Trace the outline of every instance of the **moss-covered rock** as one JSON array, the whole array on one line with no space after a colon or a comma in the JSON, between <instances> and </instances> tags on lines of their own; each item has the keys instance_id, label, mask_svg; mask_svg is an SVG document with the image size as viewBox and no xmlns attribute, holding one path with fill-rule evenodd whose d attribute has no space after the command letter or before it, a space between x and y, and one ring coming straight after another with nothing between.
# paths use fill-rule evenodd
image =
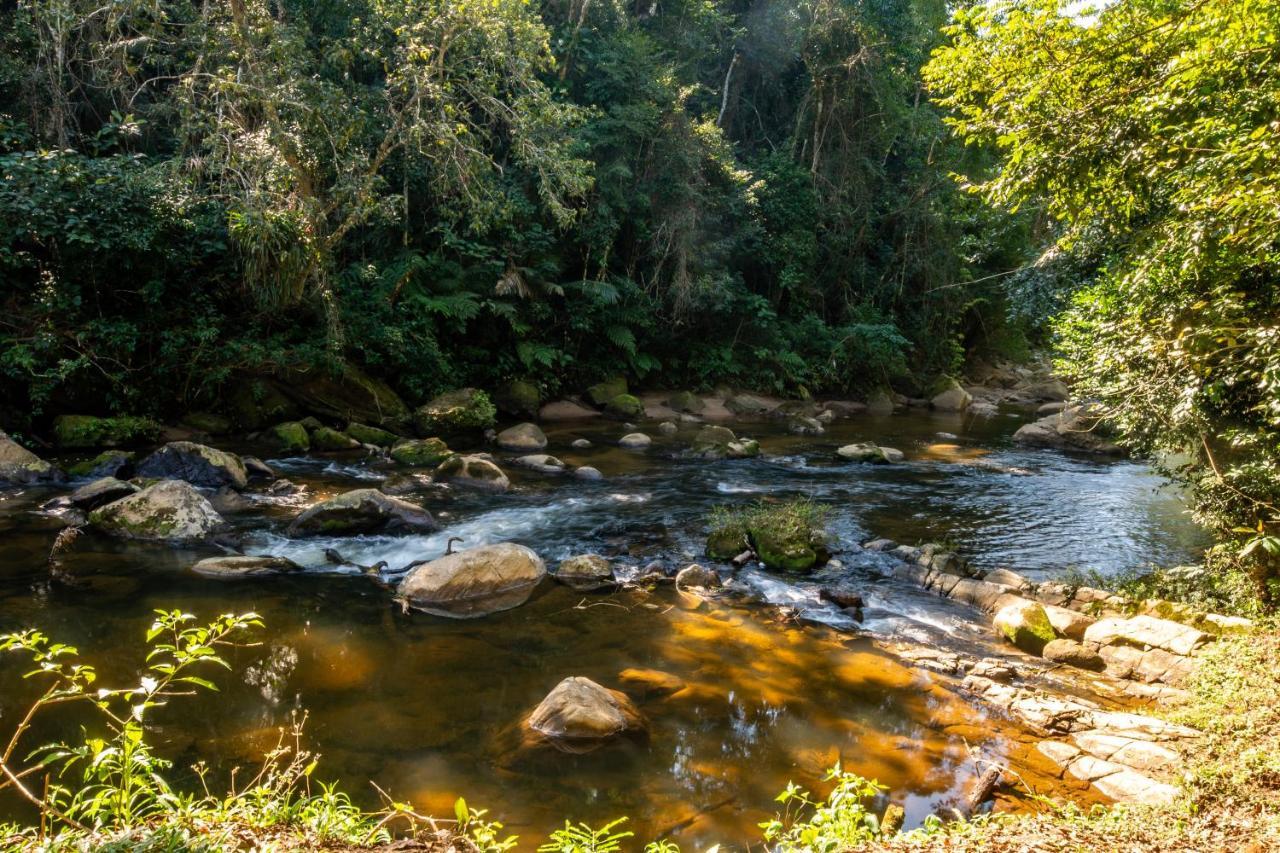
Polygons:
<instances>
[{"instance_id":1,"label":"moss-covered rock","mask_svg":"<svg viewBox=\"0 0 1280 853\"><path fill-rule=\"evenodd\" d=\"M692 445L692 452L699 456L713 459L726 458L729 454L729 446L738 439L733 431L723 426L709 425L701 428L695 436Z\"/></svg>"},{"instance_id":2,"label":"moss-covered rock","mask_svg":"<svg viewBox=\"0 0 1280 853\"><path fill-rule=\"evenodd\" d=\"M290 421L274 425L269 431L269 437L279 451L288 453L295 452L307 452L310 448L310 438L306 428L302 423L295 421Z\"/></svg>"},{"instance_id":3,"label":"moss-covered rock","mask_svg":"<svg viewBox=\"0 0 1280 853\"><path fill-rule=\"evenodd\" d=\"M158 440L161 430L160 424L146 418L129 416L109 417L99 417L87 415L60 415L53 421L53 435L58 446L64 448L83 448L110 447L150 443Z\"/></svg>"},{"instance_id":4,"label":"moss-covered rock","mask_svg":"<svg viewBox=\"0 0 1280 853\"><path fill-rule=\"evenodd\" d=\"M393 445L390 451L391 458L399 464L424 467L436 467L446 460L454 455L443 440L436 438L426 439L408 439L402 440Z\"/></svg>"},{"instance_id":5,"label":"moss-covered rock","mask_svg":"<svg viewBox=\"0 0 1280 853\"><path fill-rule=\"evenodd\" d=\"M705 403L701 397L689 391L680 391L672 394L667 401L668 407L677 412L697 414L705 410Z\"/></svg>"},{"instance_id":6,"label":"moss-covered rock","mask_svg":"<svg viewBox=\"0 0 1280 853\"><path fill-rule=\"evenodd\" d=\"M791 572L805 571L813 567L817 561L817 552L811 539L808 535L780 527L765 525L751 529L751 534L756 552L761 562L770 568Z\"/></svg>"},{"instance_id":7,"label":"moss-covered rock","mask_svg":"<svg viewBox=\"0 0 1280 853\"><path fill-rule=\"evenodd\" d=\"M618 376L601 382L588 388L586 393L589 400L597 406L605 406L616 397L627 394L629 390L625 377Z\"/></svg>"},{"instance_id":8,"label":"moss-covered rock","mask_svg":"<svg viewBox=\"0 0 1280 853\"><path fill-rule=\"evenodd\" d=\"M125 478L131 475L136 454L132 451L114 450L107 450L88 460L76 463L68 467L67 471L69 475L78 478L88 478L97 479L103 477Z\"/></svg>"},{"instance_id":9,"label":"moss-covered rock","mask_svg":"<svg viewBox=\"0 0 1280 853\"><path fill-rule=\"evenodd\" d=\"M350 437L363 444L381 447L390 447L403 439L399 435L381 428L353 421L348 423L344 431Z\"/></svg>"},{"instance_id":10,"label":"moss-covered rock","mask_svg":"<svg viewBox=\"0 0 1280 853\"><path fill-rule=\"evenodd\" d=\"M206 499L191 485L181 480L162 480L132 495L110 503L93 511L89 516L89 523L103 532L118 538L175 542L190 542L202 540L225 526L223 519Z\"/></svg>"},{"instance_id":11,"label":"moss-covered rock","mask_svg":"<svg viewBox=\"0 0 1280 853\"><path fill-rule=\"evenodd\" d=\"M493 400L499 412L516 417L535 417L538 413L541 401L541 395L539 389L531 383L523 380L512 380L501 385L493 394Z\"/></svg>"},{"instance_id":12,"label":"moss-covered rock","mask_svg":"<svg viewBox=\"0 0 1280 853\"><path fill-rule=\"evenodd\" d=\"M972 397L954 378L947 376L942 376L934 383L930 390L930 405L936 410L957 412L966 410L972 402Z\"/></svg>"},{"instance_id":13,"label":"moss-covered rock","mask_svg":"<svg viewBox=\"0 0 1280 853\"><path fill-rule=\"evenodd\" d=\"M749 549L750 545L747 539L746 531L742 527L735 526L714 529L709 533L707 541L706 552L709 557L719 560L730 560Z\"/></svg>"},{"instance_id":14,"label":"moss-covered rock","mask_svg":"<svg viewBox=\"0 0 1280 853\"><path fill-rule=\"evenodd\" d=\"M761 503L753 507L734 509L719 508L713 512L710 522L711 532L708 539L708 555L718 559L730 559L748 548L754 551L767 568L792 572L804 571L826 562L829 557L825 524L826 510L807 501L794 501L780 504Z\"/></svg>"},{"instance_id":15,"label":"moss-covered rock","mask_svg":"<svg viewBox=\"0 0 1280 853\"><path fill-rule=\"evenodd\" d=\"M620 394L609 400L605 405L605 414L612 418L621 420L638 419L643 418L645 414L644 406L638 398L629 394Z\"/></svg>"},{"instance_id":16,"label":"moss-covered rock","mask_svg":"<svg viewBox=\"0 0 1280 853\"><path fill-rule=\"evenodd\" d=\"M398 421L408 413L408 407L393 389L383 381L369 375L354 365L346 363L337 371L321 367L283 370L278 376L282 392L306 412L344 422L352 420L382 425Z\"/></svg>"},{"instance_id":17,"label":"moss-covered rock","mask_svg":"<svg viewBox=\"0 0 1280 853\"><path fill-rule=\"evenodd\" d=\"M0 484L8 483L22 485L46 482L56 482L62 479L62 473L54 466L12 440L6 433L0 430Z\"/></svg>"},{"instance_id":18,"label":"moss-covered rock","mask_svg":"<svg viewBox=\"0 0 1280 853\"><path fill-rule=\"evenodd\" d=\"M1046 611L1040 603L1026 599L1020 599L1004 606L994 617L994 626L1005 638L1019 648L1031 654L1040 655L1047 644L1057 637Z\"/></svg>"},{"instance_id":19,"label":"moss-covered rock","mask_svg":"<svg viewBox=\"0 0 1280 853\"><path fill-rule=\"evenodd\" d=\"M291 524L288 530L290 535L348 535L388 530L400 530L410 532L431 532L439 527L429 512L407 501L386 495L374 488L353 490L318 503L301 513Z\"/></svg>"},{"instance_id":20,"label":"moss-covered rock","mask_svg":"<svg viewBox=\"0 0 1280 853\"><path fill-rule=\"evenodd\" d=\"M360 442L344 433L326 426L320 426L310 431L309 436L312 449L324 452L335 452L356 449L360 447Z\"/></svg>"},{"instance_id":21,"label":"moss-covered rock","mask_svg":"<svg viewBox=\"0 0 1280 853\"><path fill-rule=\"evenodd\" d=\"M454 435L466 432L479 431L493 427L495 423L496 410L485 391L472 388L463 388L443 394L415 410L413 414L414 427L421 436Z\"/></svg>"}]
</instances>

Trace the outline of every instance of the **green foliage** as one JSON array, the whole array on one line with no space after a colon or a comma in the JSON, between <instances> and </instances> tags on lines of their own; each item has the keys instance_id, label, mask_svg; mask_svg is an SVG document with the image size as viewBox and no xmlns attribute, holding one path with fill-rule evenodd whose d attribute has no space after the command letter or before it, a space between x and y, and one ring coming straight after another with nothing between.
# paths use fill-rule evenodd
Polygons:
<instances>
[{"instance_id":1,"label":"green foliage","mask_svg":"<svg viewBox=\"0 0 1280 853\"><path fill-rule=\"evenodd\" d=\"M1055 302L1068 306L1055 325L1065 370L1077 380L1077 393L1098 398L1129 444L1140 452L1182 454L1165 466L1190 487L1197 516L1225 535L1247 527L1247 538L1273 536L1280 512L1280 305L1274 283L1279 264L1280 203L1274 103L1280 98L1280 6L1271 2L1129 0L1083 20L1054 0L1010 0L961 10L950 32L951 44L937 52L925 75L953 115L952 126L968 142L997 148L1002 158L993 175L971 177L975 190L996 205L1037 207L1053 218L1055 242L1041 264ZM1257 545L1247 555L1261 576L1273 575L1280 561Z\"/></svg>"},{"instance_id":2,"label":"green foliage","mask_svg":"<svg viewBox=\"0 0 1280 853\"><path fill-rule=\"evenodd\" d=\"M714 507L708 519L708 554L718 559L730 559L749 546L767 567L789 571L803 571L826 559L827 532L826 522L830 509L806 499L778 503L764 502L742 507Z\"/></svg>"},{"instance_id":3,"label":"green foliage","mask_svg":"<svg viewBox=\"0 0 1280 853\"><path fill-rule=\"evenodd\" d=\"M809 792L792 783L775 799L784 806L784 812L761 824L765 841L781 853L836 853L881 838L879 817L868 809L868 803L881 795L886 788L876 782L843 770L838 764L826 774L825 781L836 783L826 800L815 800Z\"/></svg>"},{"instance_id":4,"label":"green foliage","mask_svg":"<svg viewBox=\"0 0 1280 853\"><path fill-rule=\"evenodd\" d=\"M551 833L549 839L538 848L539 853L617 853L622 849L621 842L635 834L628 831L615 831L627 820L623 816L597 829L583 823L574 824L566 820L564 827Z\"/></svg>"}]
</instances>

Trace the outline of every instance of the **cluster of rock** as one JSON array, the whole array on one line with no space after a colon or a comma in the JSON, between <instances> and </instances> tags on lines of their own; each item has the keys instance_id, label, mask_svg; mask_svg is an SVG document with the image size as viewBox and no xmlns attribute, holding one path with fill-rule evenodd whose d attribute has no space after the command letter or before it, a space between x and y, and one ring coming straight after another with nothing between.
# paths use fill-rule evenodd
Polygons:
<instances>
[{"instance_id":1,"label":"cluster of rock","mask_svg":"<svg viewBox=\"0 0 1280 853\"><path fill-rule=\"evenodd\" d=\"M1081 405L1050 405L1041 418L1018 429L1013 436L1014 441L1022 444L1108 455L1122 455L1125 450L1113 440L1112 432L1097 411L1095 406Z\"/></svg>"}]
</instances>

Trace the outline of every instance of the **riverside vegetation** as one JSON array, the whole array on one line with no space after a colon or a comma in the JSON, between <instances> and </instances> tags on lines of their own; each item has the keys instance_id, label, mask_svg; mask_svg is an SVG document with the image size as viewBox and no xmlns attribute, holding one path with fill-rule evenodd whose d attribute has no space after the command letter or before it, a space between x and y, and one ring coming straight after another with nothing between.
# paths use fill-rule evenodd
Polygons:
<instances>
[{"instance_id":1,"label":"riverside vegetation","mask_svg":"<svg viewBox=\"0 0 1280 853\"><path fill-rule=\"evenodd\" d=\"M523 607L549 573L540 554L520 544L448 541L453 502L523 500L533 479L571 474L582 489L660 454L699 470L746 470L807 454L784 498L732 500L737 483L713 478L706 567L576 553L560 582L580 592L618 591L637 610L661 583L697 612L743 595L800 621L814 608L781 604L759 588L819 598L827 627L864 624L863 600L843 562L994 614L1009 660L930 636L926 643L874 635L884 650L943 680L927 694L949 709L956 695L1033 731L1039 751L995 767L991 784L1018 790L1013 765L1078 785L1050 803L1024 781L1016 813L942 809L904 831L881 783L835 766L815 794L791 784L759 837L770 849L1267 849L1280 834L1277 605L1280 601L1280 160L1280 4L1274 0L1121 0L1093 9L1057 0L786 0L780 3L396 2L17 0L0 17L0 482L51 531L47 576L32 589L81 588L62 560L95 536L122 548L205 549L189 566L203 578L274 579L316 570L253 541L255 507L302 507L278 540L443 536L404 567L325 549L330 568L395 591L406 613L477 616ZM33 629L3 635L4 677L25 656L38 692L0 756L0 790L18 804L0 842L17 849L222 849L392 846L502 851L516 844L499 822L459 798L449 819L386 797L374 808L319 782L299 727L284 732L249 781L174 767L153 746L155 712L214 687L205 670L265 630L253 612L201 625L181 610L158 612L136 685L104 689L77 651ZM969 562L968 542L932 543L882 515L833 535L827 524L848 494L807 497L829 467L866 482L952 465L980 478L1038 474L994 458L965 431L1028 410L1038 415L1010 438L1020 446L1143 460L1177 484L1210 542L1200 564L1039 576ZM617 719L640 741L649 723L624 693L575 675L546 697L547 732L520 728L518 752L549 743L575 755ZM542 849L611 852L637 841L622 822L564 825ZM291 483L256 456L211 448L213 440L336 465L347 481ZM1144 802L1076 806L1117 778L1141 781ZM897 438L862 425L927 417L948 429ZM631 673L649 696L687 689L676 675ZM551 425L631 421L624 435L582 427L572 443ZM1139 707L1123 734L1079 722ZM1119 760L1123 751L1177 755L1152 771ZM909 677L876 683L906 709ZM574 715L550 700L568 694L590 713ZM351 487L372 468L380 489ZM665 834L645 850L677 849Z\"/></svg>"}]
</instances>

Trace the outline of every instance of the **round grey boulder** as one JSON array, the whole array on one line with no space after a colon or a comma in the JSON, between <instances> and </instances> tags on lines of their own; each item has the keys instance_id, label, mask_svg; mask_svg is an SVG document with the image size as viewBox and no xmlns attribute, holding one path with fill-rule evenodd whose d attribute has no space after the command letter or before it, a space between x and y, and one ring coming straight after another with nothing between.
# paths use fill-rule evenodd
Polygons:
<instances>
[{"instance_id":1,"label":"round grey boulder","mask_svg":"<svg viewBox=\"0 0 1280 853\"><path fill-rule=\"evenodd\" d=\"M477 618L524 604L547 573L543 560L532 549L512 543L499 543L471 548L412 566L398 587L398 596L410 607L435 615L453 618Z\"/></svg>"},{"instance_id":2,"label":"round grey boulder","mask_svg":"<svg viewBox=\"0 0 1280 853\"><path fill-rule=\"evenodd\" d=\"M539 427L532 423L521 423L499 432L496 439L498 446L504 450L523 453L531 453L545 449L548 443L545 435Z\"/></svg>"},{"instance_id":3,"label":"round grey boulder","mask_svg":"<svg viewBox=\"0 0 1280 853\"><path fill-rule=\"evenodd\" d=\"M618 737L642 735L647 732L647 722L626 694L606 688L587 678L574 676L564 679L547 695L527 719L526 724L531 732L562 751L573 753L589 752Z\"/></svg>"},{"instance_id":4,"label":"round grey boulder","mask_svg":"<svg viewBox=\"0 0 1280 853\"><path fill-rule=\"evenodd\" d=\"M287 558L267 555L259 556L233 555L208 558L199 561L190 568L193 572L209 577L224 579L240 579L261 577L299 571L302 567Z\"/></svg>"},{"instance_id":5,"label":"round grey boulder","mask_svg":"<svg viewBox=\"0 0 1280 853\"><path fill-rule=\"evenodd\" d=\"M611 564L603 557L593 554L585 554L571 557L561 561L554 575L556 580L578 591L590 591L611 588L616 585Z\"/></svg>"},{"instance_id":6,"label":"round grey boulder","mask_svg":"<svg viewBox=\"0 0 1280 853\"><path fill-rule=\"evenodd\" d=\"M459 487L492 492L506 492L510 487L510 480L497 464L487 457L480 455L455 455L441 463L434 472L434 479L438 482L446 482Z\"/></svg>"},{"instance_id":7,"label":"round grey boulder","mask_svg":"<svg viewBox=\"0 0 1280 853\"><path fill-rule=\"evenodd\" d=\"M109 535L126 539L177 542L199 541L224 528L225 522L204 496L188 483L180 480L164 480L136 493L107 504L90 513L89 522L97 529Z\"/></svg>"},{"instance_id":8,"label":"round grey boulder","mask_svg":"<svg viewBox=\"0 0 1280 853\"><path fill-rule=\"evenodd\" d=\"M645 434L636 432L627 434L620 439L618 443L619 446L626 449L645 449L652 445L652 439Z\"/></svg>"}]
</instances>

